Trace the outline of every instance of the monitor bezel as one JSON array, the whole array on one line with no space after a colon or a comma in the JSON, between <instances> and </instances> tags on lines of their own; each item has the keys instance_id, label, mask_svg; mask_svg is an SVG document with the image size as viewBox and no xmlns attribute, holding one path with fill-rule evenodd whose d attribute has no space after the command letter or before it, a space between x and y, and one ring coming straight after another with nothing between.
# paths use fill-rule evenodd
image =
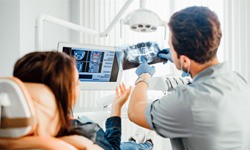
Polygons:
<instances>
[{"instance_id":1,"label":"monitor bezel","mask_svg":"<svg viewBox=\"0 0 250 150\"><path fill-rule=\"evenodd\" d=\"M123 68L122 70L121 59L120 61L117 57L118 64L119 70L118 68L118 73L116 82L82 82L81 80L80 85L80 90L115 90L115 89L117 85L118 87L121 80L122 74ZM81 48L81 49L83 48L99 50L108 50L117 52L121 52L118 50L116 50L116 48L112 46L95 45L83 44L79 44L63 42L59 42L58 44L58 48L56 49L60 52L63 52L63 47Z\"/></svg>"}]
</instances>

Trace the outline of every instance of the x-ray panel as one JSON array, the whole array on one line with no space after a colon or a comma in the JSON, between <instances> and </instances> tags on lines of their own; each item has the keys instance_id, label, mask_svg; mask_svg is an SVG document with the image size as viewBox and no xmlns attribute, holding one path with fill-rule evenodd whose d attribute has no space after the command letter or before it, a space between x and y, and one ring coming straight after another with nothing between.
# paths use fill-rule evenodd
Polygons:
<instances>
[{"instance_id":1,"label":"x-ray panel","mask_svg":"<svg viewBox=\"0 0 250 150\"><path fill-rule=\"evenodd\" d=\"M157 55L160 50L160 49L157 43L153 42L144 42L140 43L137 43L139 44L123 47L119 48L123 50L120 51L123 51L121 58L122 58L122 62L123 70L125 70L138 67L140 65L141 61L141 57L147 58L146 59L149 64L153 64L165 61L165 60L158 57L157 56Z\"/></svg>"}]
</instances>

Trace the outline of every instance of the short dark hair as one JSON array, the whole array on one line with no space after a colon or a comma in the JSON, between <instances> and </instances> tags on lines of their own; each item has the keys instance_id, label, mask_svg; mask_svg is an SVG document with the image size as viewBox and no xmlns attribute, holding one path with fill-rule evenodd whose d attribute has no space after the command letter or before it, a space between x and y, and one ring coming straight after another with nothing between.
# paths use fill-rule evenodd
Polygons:
<instances>
[{"instance_id":1,"label":"short dark hair","mask_svg":"<svg viewBox=\"0 0 250 150\"><path fill-rule=\"evenodd\" d=\"M217 50L219 46L222 35L220 27L220 23L216 14L206 7L200 6L191 6L193 7L188 7L177 12L172 15L168 24L172 34L171 38L174 49L177 53L178 59L182 55L186 56L198 63L202 64L212 59L216 56Z\"/></svg>"},{"instance_id":2,"label":"short dark hair","mask_svg":"<svg viewBox=\"0 0 250 150\"><path fill-rule=\"evenodd\" d=\"M70 125L69 118L69 114L71 114L73 102L76 98L75 93L75 88L74 73L73 75L74 70L75 62L74 58L69 56L65 53L53 51L45 51L41 52L32 52L27 54L19 59L15 64L14 68L13 75L19 79L24 82L41 83L47 85L52 91L55 96L56 100L57 107L59 111L60 121L60 130L57 136L61 136L65 131L66 133Z\"/></svg>"}]
</instances>

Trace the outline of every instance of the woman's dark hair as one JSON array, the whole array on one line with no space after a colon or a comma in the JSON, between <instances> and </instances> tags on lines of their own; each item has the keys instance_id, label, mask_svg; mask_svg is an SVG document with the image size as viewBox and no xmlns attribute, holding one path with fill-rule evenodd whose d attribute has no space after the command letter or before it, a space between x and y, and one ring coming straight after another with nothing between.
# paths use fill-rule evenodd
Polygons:
<instances>
[{"instance_id":1,"label":"woman's dark hair","mask_svg":"<svg viewBox=\"0 0 250 150\"><path fill-rule=\"evenodd\" d=\"M75 77L73 73L74 71L75 62L73 58L64 53L53 51L45 51L43 52L32 52L27 54L18 60L15 65L13 75L21 80L21 81L26 82L41 83L47 85L51 89L55 96L58 109L59 109L60 123L61 125L60 130L57 136L59 136L68 130L70 122L69 121L69 116L72 112L71 111L73 103L72 101L76 99L75 94Z\"/></svg>"},{"instance_id":2,"label":"woman's dark hair","mask_svg":"<svg viewBox=\"0 0 250 150\"><path fill-rule=\"evenodd\" d=\"M179 11L172 15L168 24L170 28L172 34L170 38L171 38L174 49L177 53L178 59L182 55L186 56L198 63L202 64L212 59L216 56L217 51L222 35L220 27L220 23L216 14L210 10L206 7L200 6L192 6Z\"/></svg>"}]
</instances>

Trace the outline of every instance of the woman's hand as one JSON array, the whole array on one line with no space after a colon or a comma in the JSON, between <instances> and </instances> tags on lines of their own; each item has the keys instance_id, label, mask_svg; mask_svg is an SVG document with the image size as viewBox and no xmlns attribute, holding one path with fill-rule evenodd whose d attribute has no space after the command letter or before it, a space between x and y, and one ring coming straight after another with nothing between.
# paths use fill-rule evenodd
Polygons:
<instances>
[{"instance_id":1,"label":"woman's hand","mask_svg":"<svg viewBox=\"0 0 250 150\"><path fill-rule=\"evenodd\" d=\"M116 95L112 104L111 116L121 116L121 109L122 107L128 99L129 96L131 91L131 86L127 89L124 84L125 83L121 83L119 86L119 87L120 88L116 87Z\"/></svg>"}]
</instances>

